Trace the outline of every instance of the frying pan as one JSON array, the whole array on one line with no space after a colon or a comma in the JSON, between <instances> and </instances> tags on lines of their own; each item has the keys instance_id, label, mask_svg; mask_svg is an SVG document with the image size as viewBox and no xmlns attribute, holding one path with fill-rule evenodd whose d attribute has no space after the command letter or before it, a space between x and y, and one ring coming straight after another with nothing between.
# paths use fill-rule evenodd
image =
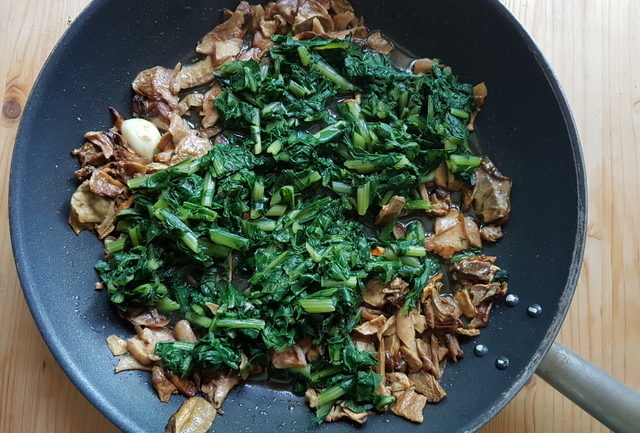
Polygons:
<instances>
[{"instance_id":1,"label":"frying pan","mask_svg":"<svg viewBox=\"0 0 640 433\"><path fill-rule=\"evenodd\" d=\"M582 260L586 222L586 191L583 162L575 126L556 79L531 38L497 0L403 1L352 1L371 29L379 29L416 55L442 58L465 82L486 82L491 94L477 125L480 147L514 183L511 219L505 229L505 238L487 249L510 274L510 290L521 299L517 306L496 305L489 326L477 338L464 342L465 360L448 365L442 383L448 395L441 403L427 407L424 425L417 426L390 414L372 416L362 429L343 423L310 426L310 412L303 401L276 384L252 382L233 391L225 403L225 414L214 423L216 432L381 431L461 432L477 430L506 405L537 370L546 379L616 431L635 432L640 424L640 399L637 394L553 342L572 299ZM159 404L145 372L112 373L116 360L111 357L104 340L109 334L130 335L131 329L114 314L104 294L92 291L96 276L92 267L102 254L101 244L90 232L74 236L67 224L68 201L76 186L72 174L78 164L68 153L81 144L84 131L109 129L112 121L106 108L111 105L128 114L131 95L130 83L138 71L156 65L170 66L192 54L196 41L219 22L222 7L234 8L237 0L95 0L76 20L53 51L30 96L15 145L10 180L10 218L14 254L25 297L42 334L63 369L89 400L121 429L128 432L159 432L180 403L177 397L167 404ZM487 356L475 357L472 348L479 343L490 348ZM530 304L540 304L542 313L535 318L526 313ZM509 358L508 369L496 369L497 357Z\"/></svg>"}]
</instances>

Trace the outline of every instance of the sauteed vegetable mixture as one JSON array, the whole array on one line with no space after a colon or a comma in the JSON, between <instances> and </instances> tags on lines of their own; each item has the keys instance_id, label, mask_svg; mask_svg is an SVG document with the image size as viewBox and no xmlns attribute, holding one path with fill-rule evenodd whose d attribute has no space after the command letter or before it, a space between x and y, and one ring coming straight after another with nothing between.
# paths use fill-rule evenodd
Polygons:
<instances>
[{"instance_id":1,"label":"sauteed vegetable mixture","mask_svg":"<svg viewBox=\"0 0 640 433\"><path fill-rule=\"evenodd\" d=\"M408 72L392 66L388 54L394 47L381 33L369 33L346 0L282 0L262 6L241 2L235 11L224 10L224 21L199 41L197 62L169 69L159 66L140 72L133 83L133 118L127 119L113 108L115 123L110 131L86 133L86 143L74 152L82 164L75 176L82 182L71 200L70 224L76 232L93 229L105 241L106 257L96 265L102 288L121 315L134 325L135 335L126 341L114 335L107 340L114 355L122 355L116 370L148 369L161 402L178 393L189 398L169 422L167 431L207 431L231 388L263 373L291 379L293 391L305 395L318 423L346 418L362 424L372 412L389 410L412 421L423 422L423 407L446 396L439 382L446 363L463 357L457 338L474 337L487 325L493 302L507 293L507 273L481 252L483 243L498 241L510 211L511 179L502 175L488 158L471 154L468 138L487 93L484 83L474 86L459 81L450 67L438 60L419 59Z\"/></svg>"}]
</instances>

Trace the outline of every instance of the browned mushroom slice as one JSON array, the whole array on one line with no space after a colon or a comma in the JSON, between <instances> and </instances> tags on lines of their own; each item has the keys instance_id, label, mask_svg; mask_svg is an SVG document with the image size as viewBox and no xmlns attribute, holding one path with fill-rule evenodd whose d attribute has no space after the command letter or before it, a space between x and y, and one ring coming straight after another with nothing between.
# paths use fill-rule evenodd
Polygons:
<instances>
[{"instance_id":1,"label":"browned mushroom slice","mask_svg":"<svg viewBox=\"0 0 640 433\"><path fill-rule=\"evenodd\" d=\"M377 278L373 278L365 284L365 289L363 293L363 298L365 302L369 305L373 307L380 308L385 305L385 298L386 294L384 291L386 285L381 281Z\"/></svg>"},{"instance_id":2,"label":"browned mushroom slice","mask_svg":"<svg viewBox=\"0 0 640 433\"><path fill-rule=\"evenodd\" d=\"M439 281L442 277L441 273L433 277L425 287L421 296L421 301L425 315L428 328L433 328L441 330L449 330L453 331L459 327L463 327L463 323L460 320L457 305L450 297L444 297L439 295L439 287L443 284Z\"/></svg>"},{"instance_id":3,"label":"browned mushroom slice","mask_svg":"<svg viewBox=\"0 0 640 433\"><path fill-rule=\"evenodd\" d=\"M399 308L396 313L396 330L398 337L402 343L400 348L400 352L410 371L413 372L418 371L422 368L423 364L417 352L414 321L413 316L418 314L415 309L408 314L404 313L402 308Z\"/></svg>"},{"instance_id":4,"label":"browned mushroom slice","mask_svg":"<svg viewBox=\"0 0 640 433\"><path fill-rule=\"evenodd\" d=\"M433 68L433 64L434 60L432 59L426 58L423 58L416 60L413 65L413 73L415 74L426 73L431 72Z\"/></svg>"},{"instance_id":5,"label":"browned mushroom slice","mask_svg":"<svg viewBox=\"0 0 640 433\"><path fill-rule=\"evenodd\" d=\"M261 21L260 26L260 31L261 35L264 39L268 39L274 34L278 31L278 22L274 20L266 20L266 19Z\"/></svg>"},{"instance_id":6,"label":"browned mushroom slice","mask_svg":"<svg viewBox=\"0 0 640 433\"><path fill-rule=\"evenodd\" d=\"M372 49L382 53L387 54L393 50L393 44L382 36L381 32L375 32L370 35L367 39L367 45Z\"/></svg>"},{"instance_id":7,"label":"browned mushroom slice","mask_svg":"<svg viewBox=\"0 0 640 433\"><path fill-rule=\"evenodd\" d=\"M479 335L480 333L479 329L476 329L476 327L472 327L466 328L460 327L455 330L455 334L470 337L475 337Z\"/></svg>"},{"instance_id":8,"label":"browned mushroom slice","mask_svg":"<svg viewBox=\"0 0 640 433\"><path fill-rule=\"evenodd\" d=\"M446 396L446 393L437 380L433 375L424 371L416 373L408 374L409 379L414 383L415 391L425 396L428 403L436 403Z\"/></svg>"},{"instance_id":9,"label":"browned mushroom slice","mask_svg":"<svg viewBox=\"0 0 640 433\"><path fill-rule=\"evenodd\" d=\"M426 396L416 393L412 388L392 394L397 399L391 408L393 413L414 422L419 423L423 422L423 411L428 399Z\"/></svg>"},{"instance_id":10,"label":"browned mushroom slice","mask_svg":"<svg viewBox=\"0 0 640 433\"><path fill-rule=\"evenodd\" d=\"M485 225L480 228L480 233L482 240L489 242L495 242L504 236L501 227L493 225Z\"/></svg>"},{"instance_id":11,"label":"browned mushroom slice","mask_svg":"<svg viewBox=\"0 0 640 433\"><path fill-rule=\"evenodd\" d=\"M265 10L263 6L258 4L259 5L251 5L250 8L251 9L250 16L250 20L246 20L246 27L249 32L254 32L259 30L260 24L265 18Z\"/></svg>"},{"instance_id":12,"label":"browned mushroom slice","mask_svg":"<svg viewBox=\"0 0 640 433\"><path fill-rule=\"evenodd\" d=\"M472 246L482 247L477 226L470 217L465 217L462 213L455 209L451 209L447 215L436 220L435 227L435 234L428 237L425 241L425 245L426 249L439 255L446 259L450 259L454 253L462 251Z\"/></svg>"},{"instance_id":13,"label":"browned mushroom slice","mask_svg":"<svg viewBox=\"0 0 640 433\"><path fill-rule=\"evenodd\" d=\"M354 13L349 11L345 11L334 15L332 18L334 25L334 29L337 31L342 31L347 29L351 26L355 25L357 21Z\"/></svg>"},{"instance_id":14,"label":"browned mushroom slice","mask_svg":"<svg viewBox=\"0 0 640 433\"><path fill-rule=\"evenodd\" d=\"M90 189L93 194L107 198L113 199L125 192L126 189L126 185L114 178L103 169L97 169L92 172L89 182Z\"/></svg>"},{"instance_id":15,"label":"browned mushroom slice","mask_svg":"<svg viewBox=\"0 0 640 433\"><path fill-rule=\"evenodd\" d=\"M216 67L224 64L235 59L238 55L242 49L243 41L241 38L234 38L226 40L220 41L215 42L215 51L213 55L213 63Z\"/></svg>"},{"instance_id":16,"label":"browned mushroom slice","mask_svg":"<svg viewBox=\"0 0 640 433\"><path fill-rule=\"evenodd\" d=\"M402 357L406 363L408 368L408 372L415 372L420 371L423 367L423 363L417 352L417 349L411 349L404 345L400 346L400 352L402 355Z\"/></svg>"},{"instance_id":17,"label":"browned mushroom slice","mask_svg":"<svg viewBox=\"0 0 640 433\"><path fill-rule=\"evenodd\" d=\"M473 87L474 103L477 107L483 106L485 98L488 96L488 90L484 82L481 82Z\"/></svg>"},{"instance_id":18,"label":"browned mushroom slice","mask_svg":"<svg viewBox=\"0 0 640 433\"><path fill-rule=\"evenodd\" d=\"M377 335L382 328L385 324L387 320L382 314L374 319L363 323L357 326L354 330L362 336L366 336Z\"/></svg>"},{"instance_id":19,"label":"browned mushroom slice","mask_svg":"<svg viewBox=\"0 0 640 433\"><path fill-rule=\"evenodd\" d=\"M77 235L81 230L90 230L94 229L96 225L104 221L112 211L114 204L112 200L98 196L91 192L89 180L81 184L71 198L71 213L69 219L69 223Z\"/></svg>"},{"instance_id":20,"label":"browned mushroom slice","mask_svg":"<svg viewBox=\"0 0 640 433\"><path fill-rule=\"evenodd\" d=\"M297 368L301 368L307 365L305 354L301 348L298 344L294 344L294 345L288 348L281 352L273 352L271 361L273 366L280 369Z\"/></svg>"},{"instance_id":21,"label":"browned mushroom slice","mask_svg":"<svg viewBox=\"0 0 640 433\"><path fill-rule=\"evenodd\" d=\"M146 97L152 100L162 101L173 107L177 106L179 87L175 82L176 72L160 66L157 66L146 70L139 73L132 83L133 90L138 94Z\"/></svg>"},{"instance_id":22,"label":"browned mushroom slice","mask_svg":"<svg viewBox=\"0 0 640 433\"><path fill-rule=\"evenodd\" d=\"M455 362L456 361L464 356L464 352L461 349L458 340L456 336L451 334L445 334L444 339L445 337L446 346L448 350L449 358Z\"/></svg>"},{"instance_id":23,"label":"browned mushroom slice","mask_svg":"<svg viewBox=\"0 0 640 433\"><path fill-rule=\"evenodd\" d=\"M406 203L406 199L401 196L393 196L389 202L389 203L383 206L376 217L375 224L383 224L388 222L395 218L397 218L403 209Z\"/></svg>"},{"instance_id":24,"label":"browned mushroom slice","mask_svg":"<svg viewBox=\"0 0 640 433\"><path fill-rule=\"evenodd\" d=\"M196 48L196 53L207 55L214 55L218 58L217 51L221 46L224 50L224 45L219 44L232 39L242 39L246 33L245 24L246 19L244 7L246 7L246 2L242 2L235 11L230 16L227 20L217 26L202 38Z\"/></svg>"},{"instance_id":25,"label":"browned mushroom slice","mask_svg":"<svg viewBox=\"0 0 640 433\"><path fill-rule=\"evenodd\" d=\"M214 101L216 97L220 94L222 90L219 84L215 83L206 93L205 93L202 106L202 110L200 113L201 116L204 116L201 123L204 128L209 128L215 125L219 118L219 113L214 105Z\"/></svg>"},{"instance_id":26,"label":"browned mushroom slice","mask_svg":"<svg viewBox=\"0 0 640 433\"><path fill-rule=\"evenodd\" d=\"M383 291L388 295L388 300L392 303L398 307L402 307L409 289L409 284L399 277L395 277Z\"/></svg>"},{"instance_id":27,"label":"browned mushroom slice","mask_svg":"<svg viewBox=\"0 0 640 433\"><path fill-rule=\"evenodd\" d=\"M489 317L490 312L493 304L490 302L481 305L476 308L476 315L473 320L468 324L469 328L483 328L488 325Z\"/></svg>"},{"instance_id":28,"label":"browned mushroom slice","mask_svg":"<svg viewBox=\"0 0 640 433\"><path fill-rule=\"evenodd\" d=\"M433 358L431 354L431 350L430 345L426 343L423 339L416 339L418 354L423 364L423 370L424 370L433 374L439 378L439 370L433 362Z\"/></svg>"},{"instance_id":29,"label":"browned mushroom slice","mask_svg":"<svg viewBox=\"0 0 640 433\"><path fill-rule=\"evenodd\" d=\"M173 106L166 102L158 100L153 100L147 97L137 94L132 98L132 110L134 117L138 117L146 119L153 123L159 130L164 131L168 130L171 117L177 112L177 107Z\"/></svg>"},{"instance_id":30,"label":"browned mushroom slice","mask_svg":"<svg viewBox=\"0 0 640 433\"><path fill-rule=\"evenodd\" d=\"M354 12L354 10L352 6L348 0L331 0L330 3L330 7L331 11L337 14L347 12Z\"/></svg>"},{"instance_id":31,"label":"browned mushroom slice","mask_svg":"<svg viewBox=\"0 0 640 433\"><path fill-rule=\"evenodd\" d=\"M176 340L181 341L187 341L193 343L197 342L197 339L192 329L190 323L184 319L177 322L173 328L173 334Z\"/></svg>"},{"instance_id":32,"label":"browned mushroom slice","mask_svg":"<svg viewBox=\"0 0 640 433\"><path fill-rule=\"evenodd\" d=\"M230 390L239 383L241 378L233 371L230 371L226 373L217 372L212 379L201 386L201 390L206 399L213 404L216 409L219 409L226 398Z\"/></svg>"},{"instance_id":33,"label":"browned mushroom slice","mask_svg":"<svg viewBox=\"0 0 640 433\"><path fill-rule=\"evenodd\" d=\"M185 401L174 415L170 419L165 429L165 433L206 433L212 425L217 413L212 404L200 397L192 397Z\"/></svg>"},{"instance_id":34,"label":"browned mushroom slice","mask_svg":"<svg viewBox=\"0 0 640 433\"><path fill-rule=\"evenodd\" d=\"M188 94L179 101L178 106L178 113L182 116L194 107L202 107L204 99L204 95L196 92ZM164 136L168 136L171 137L170 134L164 134ZM157 147L160 151L160 142ZM165 148L167 143L163 143ZM169 140L166 137L165 140Z\"/></svg>"},{"instance_id":35,"label":"browned mushroom slice","mask_svg":"<svg viewBox=\"0 0 640 433\"><path fill-rule=\"evenodd\" d=\"M493 280L496 270L498 269L494 264L496 257L488 256L476 256L466 258L452 264L451 267L451 274L454 279L464 286L483 283L488 283Z\"/></svg>"},{"instance_id":36,"label":"browned mushroom slice","mask_svg":"<svg viewBox=\"0 0 640 433\"><path fill-rule=\"evenodd\" d=\"M476 284L468 289L473 304L476 308L476 314L474 318L469 324L469 328L482 328L487 326L489 318L489 315L493 302L496 298L505 296L508 290L508 284L505 282L494 282L487 284Z\"/></svg>"},{"instance_id":37,"label":"browned mushroom slice","mask_svg":"<svg viewBox=\"0 0 640 433\"><path fill-rule=\"evenodd\" d=\"M152 369L152 382L153 386L156 391L161 402L168 402L172 394L177 390L174 384L169 381L165 374L163 370L160 366L154 366Z\"/></svg>"},{"instance_id":38,"label":"browned mushroom slice","mask_svg":"<svg viewBox=\"0 0 640 433\"><path fill-rule=\"evenodd\" d=\"M122 355L127 353L127 344L125 340L114 334L108 336L106 340L109 348L111 352L114 356Z\"/></svg>"},{"instance_id":39,"label":"browned mushroom slice","mask_svg":"<svg viewBox=\"0 0 640 433\"><path fill-rule=\"evenodd\" d=\"M292 27L294 33L299 33L311 30L313 30L313 23L315 19L321 27L323 31L331 31L334 29L334 25L330 15L324 6L316 0L308 0L299 4Z\"/></svg>"},{"instance_id":40,"label":"browned mushroom slice","mask_svg":"<svg viewBox=\"0 0 640 433\"><path fill-rule=\"evenodd\" d=\"M274 13L275 12L283 18L287 23L293 25L298 9L299 0L280 0L273 3L275 7ZM269 15L269 13L266 14Z\"/></svg>"},{"instance_id":41,"label":"browned mushroom slice","mask_svg":"<svg viewBox=\"0 0 640 433\"><path fill-rule=\"evenodd\" d=\"M450 174L447 166L445 162L442 162L434 172L434 177L433 181L437 187L447 189L449 182L450 178Z\"/></svg>"},{"instance_id":42,"label":"browned mushroom slice","mask_svg":"<svg viewBox=\"0 0 640 433\"><path fill-rule=\"evenodd\" d=\"M474 318L476 314L475 307L473 304L467 289L462 289L456 291L454 295L454 299L455 299L460 309L462 314L463 314L468 318Z\"/></svg>"},{"instance_id":43,"label":"browned mushroom slice","mask_svg":"<svg viewBox=\"0 0 640 433\"><path fill-rule=\"evenodd\" d=\"M182 378L178 376L169 370L165 370L165 374L167 378L176 388L179 393L188 398L195 396L198 392L198 388L193 380L186 378Z\"/></svg>"},{"instance_id":44,"label":"browned mushroom slice","mask_svg":"<svg viewBox=\"0 0 640 433\"><path fill-rule=\"evenodd\" d=\"M150 366L154 361L149 357L150 353L147 344L143 341L137 336L135 336L127 340L127 349L130 354L141 364L146 366Z\"/></svg>"},{"instance_id":45,"label":"browned mushroom slice","mask_svg":"<svg viewBox=\"0 0 640 433\"><path fill-rule=\"evenodd\" d=\"M205 59L189 65L181 65L181 66L175 77L175 85L181 90L190 88L205 84L212 81L214 69L211 57L207 56Z\"/></svg>"},{"instance_id":46,"label":"browned mushroom slice","mask_svg":"<svg viewBox=\"0 0 640 433\"><path fill-rule=\"evenodd\" d=\"M207 154L211 148L211 144L208 138L201 135L197 130L190 128L189 124L177 114L172 117L169 129L175 145L174 155L171 160L171 164L175 164L189 157L199 158Z\"/></svg>"},{"instance_id":47,"label":"browned mushroom slice","mask_svg":"<svg viewBox=\"0 0 640 433\"><path fill-rule=\"evenodd\" d=\"M314 408L318 407L318 395L319 395L318 391L317 391L312 388L308 388L305 392L305 398L310 407L310 408Z\"/></svg>"},{"instance_id":48,"label":"browned mushroom slice","mask_svg":"<svg viewBox=\"0 0 640 433\"><path fill-rule=\"evenodd\" d=\"M346 38L347 36L351 36L352 40L364 40L368 35L368 31L365 27L361 26L357 26L346 30L330 32L329 36L333 38L342 39Z\"/></svg>"},{"instance_id":49,"label":"browned mushroom slice","mask_svg":"<svg viewBox=\"0 0 640 433\"><path fill-rule=\"evenodd\" d=\"M403 344L409 348L414 351L416 350L415 335L415 330L413 322L411 316L404 313L400 307L396 312L395 316L396 320L396 329L397 335Z\"/></svg>"},{"instance_id":50,"label":"browned mushroom slice","mask_svg":"<svg viewBox=\"0 0 640 433\"><path fill-rule=\"evenodd\" d=\"M147 344L152 346L151 349L155 352L155 344L158 342L171 341L175 341L172 331L166 328L158 328L142 327L136 326L135 328L138 337Z\"/></svg>"},{"instance_id":51,"label":"browned mushroom slice","mask_svg":"<svg viewBox=\"0 0 640 433\"><path fill-rule=\"evenodd\" d=\"M413 385L406 374L401 372L392 372L385 375L385 381L389 389L392 394L409 389L413 388Z\"/></svg>"},{"instance_id":52,"label":"browned mushroom slice","mask_svg":"<svg viewBox=\"0 0 640 433\"><path fill-rule=\"evenodd\" d=\"M436 188L433 193L427 196L427 200L432 204L432 208L427 210L427 214L428 213L435 216L443 217L447 215L452 205L451 197L448 191L442 188Z\"/></svg>"},{"instance_id":53,"label":"browned mushroom slice","mask_svg":"<svg viewBox=\"0 0 640 433\"><path fill-rule=\"evenodd\" d=\"M344 402L338 405L334 405L329 413L325 418L325 422L330 422L337 421L343 419L348 419L353 421L359 424L363 424L366 420L369 413L365 411L366 412L355 412L351 410L344 406Z\"/></svg>"},{"instance_id":54,"label":"browned mushroom slice","mask_svg":"<svg viewBox=\"0 0 640 433\"><path fill-rule=\"evenodd\" d=\"M115 368L115 372L118 373L124 371L136 370L149 371L151 370L151 367L142 364L135 358L130 354L124 354L119 360Z\"/></svg>"},{"instance_id":55,"label":"browned mushroom slice","mask_svg":"<svg viewBox=\"0 0 640 433\"><path fill-rule=\"evenodd\" d=\"M132 309L123 314L123 318L124 318L134 325L155 328L161 328L166 327L171 320L158 313L156 309L147 310L139 309Z\"/></svg>"},{"instance_id":56,"label":"browned mushroom slice","mask_svg":"<svg viewBox=\"0 0 640 433\"><path fill-rule=\"evenodd\" d=\"M478 284L474 285L468 289L472 300L473 305L477 307L484 303L490 303L497 297L501 297L505 296L508 290L508 283L494 282L489 284Z\"/></svg>"},{"instance_id":57,"label":"browned mushroom slice","mask_svg":"<svg viewBox=\"0 0 640 433\"><path fill-rule=\"evenodd\" d=\"M502 224L508 219L510 212L510 196L512 184L512 180L508 177L504 176L488 158L484 157L480 165L476 170L476 184L473 191L473 199L474 209L477 215L481 217L483 223L491 223Z\"/></svg>"},{"instance_id":58,"label":"browned mushroom slice","mask_svg":"<svg viewBox=\"0 0 640 433\"><path fill-rule=\"evenodd\" d=\"M97 131L90 131L85 134L84 137L90 143L99 149L104 159L103 161L91 161L92 158L88 156L86 152L82 152L83 149L76 149L73 154L79 157L81 166L89 164L96 166L102 165L116 153L114 149L116 146L116 140L121 138L118 133Z\"/></svg>"}]
</instances>

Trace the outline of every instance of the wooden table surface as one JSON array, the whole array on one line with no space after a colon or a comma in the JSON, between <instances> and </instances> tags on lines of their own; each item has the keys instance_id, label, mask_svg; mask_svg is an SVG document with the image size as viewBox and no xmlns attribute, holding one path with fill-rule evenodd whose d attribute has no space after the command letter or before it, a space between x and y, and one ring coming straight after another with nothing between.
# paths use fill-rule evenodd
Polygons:
<instances>
[{"instance_id":1,"label":"wooden table surface","mask_svg":"<svg viewBox=\"0 0 640 433\"><path fill-rule=\"evenodd\" d=\"M502 0L532 34L559 77L574 113L583 144L589 187L589 213L588 238L581 278L576 295L560 335L560 341L636 390L640 389L640 219L640 152L635 142L640 131L640 6L639 0ZM20 289L11 254L7 210L8 177L13 144L22 109L38 72L59 37L89 0L0 0L0 221L0 316L4 320L0 330L0 433L53 433L116 432L116 428L87 401L64 375L45 345L33 322ZM554 432L602 432L607 430L535 376L512 402L481 431L485 433Z\"/></svg>"}]
</instances>

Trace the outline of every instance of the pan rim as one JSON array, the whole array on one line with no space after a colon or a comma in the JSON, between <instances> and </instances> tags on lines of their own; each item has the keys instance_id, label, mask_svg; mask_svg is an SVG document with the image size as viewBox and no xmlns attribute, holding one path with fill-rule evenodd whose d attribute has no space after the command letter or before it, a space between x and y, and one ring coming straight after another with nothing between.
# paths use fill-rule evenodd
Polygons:
<instances>
[{"instance_id":1,"label":"pan rim","mask_svg":"<svg viewBox=\"0 0 640 433\"><path fill-rule=\"evenodd\" d=\"M117 427L126 432L141 431L137 425L112 403L106 399L71 360L68 352L57 335L52 331L53 327L49 317L44 312L45 308L37 297L29 274L21 230L21 212L19 207L14 205L18 200L17 178L20 143L24 140L25 130L34 109L34 96L43 90L43 78L51 65L58 61L64 52L63 48L69 40L78 36L86 21L107 5L109 0L92 0L82 11L61 37L52 50L39 73L31 90L15 140L10 173L9 198L9 216L12 250L20 283L31 314L47 346L62 369L84 396ZM549 63L524 27L499 0L489 0L489 4L522 39L535 58L551 90L560 109L571 146L577 184L577 214L575 242L568 277L554 318L538 348L520 375L504 393L497 403L480 417L470 421L463 431L469 432L476 431L488 422L509 403L532 376L554 341L566 316L577 287L585 246L587 222L587 188L583 154L575 122L563 90Z\"/></svg>"}]
</instances>

